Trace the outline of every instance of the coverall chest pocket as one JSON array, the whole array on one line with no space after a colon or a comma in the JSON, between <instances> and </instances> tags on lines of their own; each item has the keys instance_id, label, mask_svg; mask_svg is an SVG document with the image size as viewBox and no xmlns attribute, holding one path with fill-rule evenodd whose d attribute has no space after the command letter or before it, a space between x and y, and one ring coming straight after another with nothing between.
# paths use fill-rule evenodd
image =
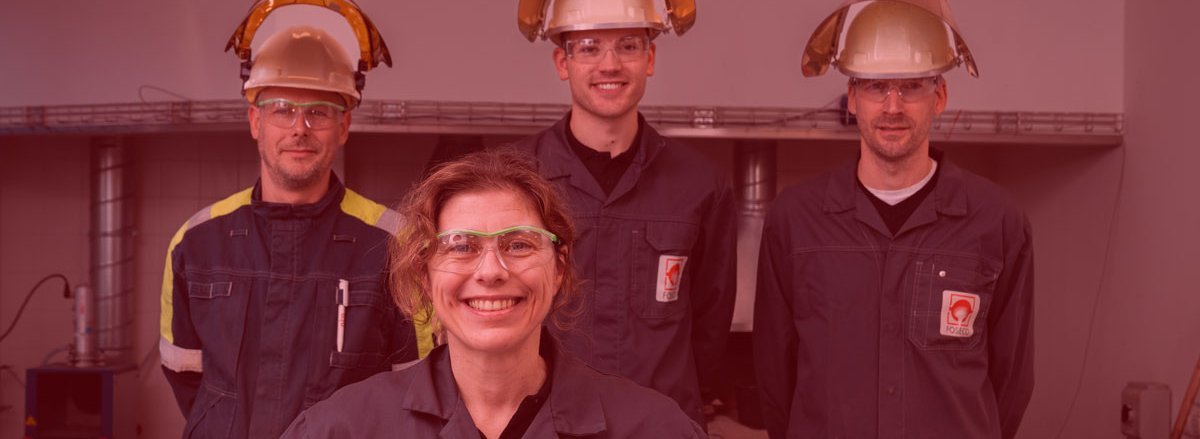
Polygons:
<instances>
[{"instance_id":1,"label":"coverall chest pocket","mask_svg":"<svg viewBox=\"0 0 1200 439\"><path fill-rule=\"evenodd\" d=\"M203 345L204 378L205 382L223 389L233 389L236 381L235 372L239 354L239 343L226 341L243 339L250 287L250 280L228 275L188 274L187 288L189 311L193 327L201 341L211 341Z\"/></svg>"},{"instance_id":2,"label":"coverall chest pocket","mask_svg":"<svg viewBox=\"0 0 1200 439\"><path fill-rule=\"evenodd\" d=\"M319 326L327 329L322 331L327 349L317 351L329 353L315 360L311 376L318 378L311 383L305 402L306 407L329 396L334 390L388 369L387 359L390 337L397 326L394 320L391 298L385 295L377 281L349 282L348 297L340 305L338 299L338 281L319 282L321 292L328 291L328 300L321 300ZM341 350L337 349L340 337Z\"/></svg>"},{"instance_id":3,"label":"coverall chest pocket","mask_svg":"<svg viewBox=\"0 0 1200 439\"><path fill-rule=\"evenodd\" d=\"M661 319L678 320L690 306L690 261L698 233L698 227L684 222L648 222L644 230L633 230L632 284L630 288L630 304L635 314L644 319Z\"/></svg>"},{"instance_id":4,"label":"coverall chest pocket","mask_svg":"<svg viewBox=\"0 0 1200 439\"><path fill-rule=\"evenodd\" d=\"M911 342L920 350L970 350L978 348L987 335L987 318L993 297L993 291L999 270L980 259L968 256L926 255L917 257L910 268L909 279L906 284L911 286L908 336Z\"/></svg>"}]
</instances>

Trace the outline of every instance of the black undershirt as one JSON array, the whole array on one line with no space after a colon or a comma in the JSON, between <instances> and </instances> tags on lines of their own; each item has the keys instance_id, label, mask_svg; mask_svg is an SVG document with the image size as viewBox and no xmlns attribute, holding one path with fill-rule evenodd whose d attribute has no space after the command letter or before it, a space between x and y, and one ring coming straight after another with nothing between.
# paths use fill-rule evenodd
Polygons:
<instances>
[{"instance_id":1,"label":"black undershirt","mask_svg":"<svg viewBox=\"0 0 1200 439\"><path fill-rule=\"evenodd\" d=\"M927 184L908 198L894 205L890 205L877 197L856 178L858 186L872 203L892 234L896 234L921 203L932 191L937 181L941 166L939 166Z\"/></svg>"},{"instance_id":2,"label":"black undershirt","mask_svg":"<svg viewBox=\"0 0 1200 439\"><path fill-rule=\"evenodd\" d=\"M546 364L546 379L536 394L526 396L523 400L498 439L519 439L524 436L537 414L548 398L552 380L554 359L553 350L540 347L539 352ZM480 432L480 439L487 439L483 432Z\"/></svg>"},{"instance_id":3,"label":"black undershirt","mask_svg":"<svg viewBox=\"0 0 1200 439\"><path fill-rule=\"evenodd\" d=\"M570 114L566 124L566 137L572 150L585 166L607 196L610 194L629 167L640 144L644 122L641 116L638 117L638 129L630 148L613 158L609 152L595 150L583 144L574 136L570 128Z\"/></svg>"}]
</instances>

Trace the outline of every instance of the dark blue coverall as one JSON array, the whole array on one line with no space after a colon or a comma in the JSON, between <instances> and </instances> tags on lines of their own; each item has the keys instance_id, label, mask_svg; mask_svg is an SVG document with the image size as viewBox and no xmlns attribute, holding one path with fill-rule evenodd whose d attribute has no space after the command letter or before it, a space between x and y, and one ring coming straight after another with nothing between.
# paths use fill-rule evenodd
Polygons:
<instances>
[{"instance_id":1,"label":"dark blue coverall","mask_svg":"<svg viewBox=\"0 0 1200 439\"><path fill-rule=\"evenodd\" d=\"M763 416L772 438L1012 438L1020 422L1033 389L1033 251L1029 220L998 186L958 167L934 150L931 154L939 162L935 186L894 236L864 191L858 187L855 161L781 192L765 222L759 268L754 329L757 379L762 395Z\"/></svg>"},{"instance_id":2,"label":"dark blue coverall","mask_svg":"<svg viewBox=\"0 0 1200 439\"><path fill-rule=\"evenodd\" d=\"M582 311L571 331L554 331L566 350L600 371L620 375L672 397L696 423L704 424L699 383L712 383L730 331L736 288L736 208L728 175L698 151L660 135L639 115L641 139L629 168L608 196L569 146L566 134L568 115L553 126L515 145L519 150L527 151L540 161L540 172L566 196L579 234L572 256L583 282L578 301L564 308Z\"/></svg>"},{"instance_id":3,"label":"dark blue coverall","mask_svg":"<svg viewBox=\"0 0 1200 439\"><path fill-rule=\"evenodd\" d=\"M183 436L202 438L276 438L303 409L329 396L334 390L418 357L412 324L394 307L386 280L387 243L400 221L398 214L347 189L334 176L327 194L313 205L287 205L262 202L258 184L198 212L177 232L169 247L163 282L160 351L165 373L187 422ZM336 346L339 309L338 290L342 279L349 285L342 350Z\"/></svg>"}]
</instances>

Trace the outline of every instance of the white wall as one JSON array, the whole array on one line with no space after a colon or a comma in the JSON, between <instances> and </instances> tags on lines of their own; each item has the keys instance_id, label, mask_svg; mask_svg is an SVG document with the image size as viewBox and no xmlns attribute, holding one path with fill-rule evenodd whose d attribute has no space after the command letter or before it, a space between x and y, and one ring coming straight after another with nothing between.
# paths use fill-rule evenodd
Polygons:
<instances>
[{"instance_id":1,"label":"white wall","mask_svg":"<svg viewBox=\"0 0 1200 439\"><path fill-rule=\"evenodd\" d=\"M221 50L250 2L126 0L115 2L68 1L8 2L0 19L0 59L6 60L0 88L0 106L136 102L140 85L155 85L194 99L227 99L239 96L236 57ZM1035 0L967 1L953 1L958 22L979 63L983 79L973 80L960 71L949 74L955 85L950 107L976 110L1121 112L1122 108L1124 25L1121 0ZM374 71L368 79L368 99L424 99L460 101L566 102L568 94L553 72L548 42L527 43L516 30L514 0L418 1L363 0L359 2L379 27L393 52L396 68ZM658 39L658 68L645 100L646 104L815 107L827 103L843 91L845 79L834 71L819 79L804 80L799 73L800 53L813 28L839 4L839 0L700 1L697 26L682 38L670 35ZM278 23L323 16L338 25L335 13L304 6L285 7L269 19L263 30L278 29ZM170 99L168 95L146 90L147 99Z\"/></svg>"},{"instance_id":2,"label":"white wall","mask_svg":"<svg viewBox=\"0 0 1200 439\"><path fill-rule=\"evenodd\" d=\"M1200 351L1200 317L1200 296L1196 290L1200 277L1195 263L1200 259L1200 210L1193 195L1200 184L1195 164L1200 160L1200 148L1194 132L1200 89L1186 85L1200 69L1200 60L1195 55L1200 32L1193 19L1200 15L1200 3L1190 0L1132 1L1126 2L1126 75L1124 90L1128 120L1127 161L1110 263L1101 283L1099 302L1087 363L1082 364L1082 390L1063 437L1100 437L1114 429L1119 393L1127 381L1155 381L1170 384L1173 392L1173 410L1177 410Z\"/></svg>"}]
</instances>

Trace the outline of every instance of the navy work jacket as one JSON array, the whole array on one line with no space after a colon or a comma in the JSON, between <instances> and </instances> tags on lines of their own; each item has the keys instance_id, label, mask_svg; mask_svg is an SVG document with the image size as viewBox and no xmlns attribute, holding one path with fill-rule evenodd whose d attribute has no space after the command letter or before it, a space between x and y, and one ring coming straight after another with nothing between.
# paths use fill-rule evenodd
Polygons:
<instances>
[{"instance_id":1,"label":"navy work jacket","mask_svg":"<svg viewBox=\"0 0 1200 439\"><path fill-rule=\"evenodd\" d=\"M995 185L954 165L933 152L940 163L936 185L896 234L892 234L865 193L858 186L854 161L781 193L765 222L759 266L754 333L757 377L762 396L763 413L771 438L1009 438L1015 435L1033 388L1033 254L1029 223L1008 196Z\"/></svg>"},{"instance_id":2,"label":"navy work jacket","mask_svg":"<svg viewBox=\"0 0 1200 439\"><path fill-rule=\"evenodd\" d=\"M449 347L444 345L434 349L425 359L404 370L381 374L343 389L301 414L282 438L441 438L472 439L481 436L461 398L450 366ZM626 379L598 372L558 349L556 341L543 330L542 350L551 349L553 357L550 394L523 437L528 438L700 438L708 437L696 424L683 414L675 402L656 392L637 385Z\"/></svg>"},{"instance_id":3,"label":"navy work jacket","mask_svg":"<svg viewBox=\"0 0 1200 439\"><path fill-rule=\"evenodd\" d=\"M553 126L514 145L539 159L541 174L554 184L567 198L579 234L572 255L582 283L576 302L563 308L582 312L573 318L574 330L554 332L566 350L598 370L622 376L674 398L691 418L702 425L700 383L711 383L729 334L736 291L736 208L728 175L695 149L659 135L640 115L641 141L628 169L608 196L571 148L566 137L569 114Z\"/></svg>"},{"instance_id":4,"label":"navy work jacket","mask_svg":"<svg viewBox=\"0 0 1200 439\"><path fill-rule=\"evenodd\" d=\"M399 223L399 215L347 189L334 176L327 194L316 203L299 206L262 202L259 184L199 211L182 226L169 245L163 284L160 351L164 371L186 420L184 438L276 438L303 409L329 396L334 390L418 357L412 324L393 306L386 280L387 242ZM337 347L340 302L344 307L343 346ZM348 293L339 298L341 280L348 286Z\"/></svg>"}]
</instances>

